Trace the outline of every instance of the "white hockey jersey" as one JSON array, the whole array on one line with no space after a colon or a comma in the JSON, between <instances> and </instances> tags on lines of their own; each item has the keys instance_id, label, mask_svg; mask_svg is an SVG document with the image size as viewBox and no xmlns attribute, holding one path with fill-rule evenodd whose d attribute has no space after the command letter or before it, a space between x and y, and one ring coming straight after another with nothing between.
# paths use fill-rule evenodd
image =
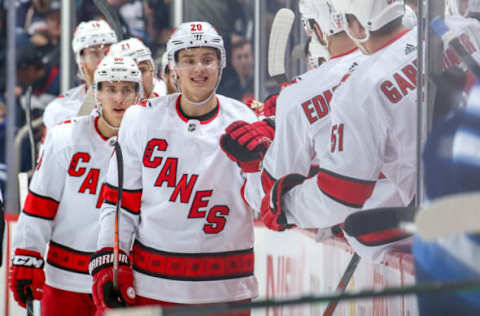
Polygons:
<instances>
[{"instance_id":1,"label":"white hockey jersey","mask_svg":"<svg viewBox=\"0 0 480 316\"><path fill-rule=\"evenodd\" d=\"M480 62L480 23L478 20L471 18L465 18L456 14L455 16L448 16L445 18L445 22L452 31L456 34L468 53L478 62ZM463 67L460 57L457 56L453 50L448 47L445 47L445 52L443 58L443 64L444 68L460 65L460 67ZM443 44L446 46L447 42Z\"/></svg>"},{"instance_id":2,"label":"white hockey jersey","mask_svg":"<svg viewBox=\"0 0 480 316\"><path fill-rule=\"evenodd\" d=\"M54 100L48 104L43 114L43 122L48 131L55 126L68 120L76 116L87 93L87 88L85 84L82 84L69 90L63 94L59 96Z\"/></svg>"},{"instance_id":3,"label":"white hockey jersey","mask_svg":"<svg viewBox=\"0 0 480 316\"><path fill-rule=\"evenodd\" d=\"M250 206L256 210L260 210L261 202L265 192L269 191L274 182L283 176L290 173L297 173L306 176L318 166L319 162L314 160L316 155L315 150L315 143L327 143L329 139L329 122L326 118L330 110L330 103L335 89L343 82L365 57L357 48L340 56L334 57L317 68L311 70L297 77L295 83L286 87L280 94L277 100L275 123L275 136L264 158L261 179L248 177L245 189L245 197Z\"/></svg>"},{"instance_id":4,"label":"white hockey jersey","mask_svg":"<svg viewBox=\"0 0 480 316\"><path fill-rule=\"evenodd\" d=\"M253 272L254 263L253 244L253 212L247 207L239 193L244 181L238 166L226 157L219 145L220 137L228 125L237 120L252 122L256 120L255 114L244 105L232 99L217 94L218 104L216 115L206 120L187 119L181 112L179 106L179 93L144 101L141 105L133 106L126 111L119 132L119 141L122 147L124 166L124 187L120 220L120 248L128 253L133 245L131 253L137 294L144 297L170 302L190 304L222 302L248 299L257 296L257 282ZM115 155L111 161L106 181L105 199L102 208L98 248L112 247L115 206L117 199L117 171Z\"/></svg>"},{"instance_id":5,"label":"white hockey jersey","mask_svg":"<svg viewBox=\"0 0 480 316\"><path fill-rule=\"evenodd\" d=\"M98 116L91 115L73 119L70 123L60 124L49 131L31 183L24 207L19 219L14 238L13 247L38 251L44 256L48 244L45 269L47 284L55 288L82 293L90 293L92 284L88 269L89 257L95 252L97 243L101 202L99 198L113 148L108 140L101 135L96 127Z\"/></svg>"},{"instance_id":6,"label":"white hockey jersey","mask_svg":"<svg viewBox=\"0 0 480 316\"><path fill-rule=\"evenodd\" d=\"M416 29L401 33L399 37L375 53L368 56L346 82L338 88L331 103L329 142L320 144L316 149L321 163L320 170L316 177L309 179L286 194L284 201L288 211L287 218L289 223L297 223L301 227L327 227L342 223L348 215L361 209L372 195L378 176L382 174L396 186L399 194L399 201L380 201L371 203L370 207L407 206L412 200L415 193L416 171L416 55ZM346 236L353 248L361 255L375 261L382 260L385 246L376 247L377 240L362 240L362 243ZM391 236L382 236L393 242L400 233L392 232Z\"/></svg>"}]
</instances>

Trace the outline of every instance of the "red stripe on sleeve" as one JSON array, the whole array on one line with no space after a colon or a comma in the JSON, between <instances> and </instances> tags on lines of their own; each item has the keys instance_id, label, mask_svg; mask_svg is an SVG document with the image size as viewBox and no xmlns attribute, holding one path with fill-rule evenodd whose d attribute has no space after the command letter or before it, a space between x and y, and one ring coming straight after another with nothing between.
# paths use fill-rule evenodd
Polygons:
<instances>
[{"instance_id":1,"label":"red stripe on sleeve","mask_svg":"<svg viewBox=\"0 0 480 316\"><path fill-rule=\"evenodd\" d=\"M321 191L338 202L350 207L361 208L365 202L372 194L375 185L375 181L368 181L351 178L332 173L324 169L320 169L317 178L317 183Z\"/></svg>"},{"instance_id":2,"label":"red stripe on sleeve","mask_svg":"<svg viewBox=\"0 0 480 316\"><path fill-rule=\"evenodd\" d=\"M269 192L270 192L271 189L276 181L276 179L274 178L264 169L261 174L261 182L263 190L265 194Z\"/></svg>"},{"instance_id":3,"label":"red stripe on sleeve","mask_svg":"<svg viewBox=\"0 0 480 316\"><path fill-rule=\"evenodd\" d=\"M122 193L122 208L130 212L135 214L139 214L140 212L141 199L142 195L142 190L126 190L124 189ZM106 184L103 193L103 199L108 202L112 204L116 204L118 200L118 190L116 187Z\"/></svg>"},{"instance_id":4,"label":"red stripe on sleeve","mask_svg":"<svg viewBox=\"0 0 480 316\"><path fill-rule=\"evenodd\" d=\"M60 203L51 198L42 196L30 191L29 192L26 198L23 210L26 214L36 217L38 217L49 220L53 220L55 218L58 208L59 204Z\"/></svg>"}]
</instances>

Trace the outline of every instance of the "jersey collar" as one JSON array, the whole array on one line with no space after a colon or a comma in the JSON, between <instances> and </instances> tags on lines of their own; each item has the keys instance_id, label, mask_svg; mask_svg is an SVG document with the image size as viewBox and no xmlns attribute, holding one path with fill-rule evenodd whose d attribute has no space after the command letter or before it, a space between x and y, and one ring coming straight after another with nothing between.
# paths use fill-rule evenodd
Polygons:
<instances>
[{"instance_id":1,"label":"jersey collar","mask_svg":"<svg viewBox=\"0 0 480 316\"><path fill-rule=\"evenodd\" d=\"M177 114L182 121L187 122L192 119L194 119L195 118L190 118L190 119L184 116L180 110L180 105L181 95L179 95L176 102L176 110ZM220 103L218 99L218 97L216 97L217 101L217 108L216 112L213 116L208 119L199 121L201 125L207 124L211 122L218 116L220 109Z\"/></svg>"}]
</instances>

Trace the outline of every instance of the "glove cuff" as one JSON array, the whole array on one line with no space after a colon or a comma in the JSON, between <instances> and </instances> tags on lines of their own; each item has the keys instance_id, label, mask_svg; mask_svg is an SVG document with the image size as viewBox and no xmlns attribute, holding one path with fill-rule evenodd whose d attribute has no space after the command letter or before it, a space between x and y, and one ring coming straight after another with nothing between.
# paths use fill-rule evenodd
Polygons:
<instances>
[{"instance_id":1,"label":"glove cuff","mask_svg":"<svg viewBox=\"0 0 480 316\"><path fill-rule=\"evenodd\" d=\"M30 250L17 248L11 261L12 266L20 266L27 267L38 268L42 269L44 266L44 261L40 253L39 252Z\"/></svg>"},{"instance_id":2,"label":"glove cuff","mask_svg":"<svg viewBox=\"0 0 480 316\"><path fill-rule=\"evenodd\" d=\"M113 267L114 257L113 248L107 247L109 248L103 248L95 253L90 259L89 268L89 272L92 276L104 268ZM119 265L130 266L130 262L127 254L121 250L119 252Z\"/></svg>"}]
</instances>

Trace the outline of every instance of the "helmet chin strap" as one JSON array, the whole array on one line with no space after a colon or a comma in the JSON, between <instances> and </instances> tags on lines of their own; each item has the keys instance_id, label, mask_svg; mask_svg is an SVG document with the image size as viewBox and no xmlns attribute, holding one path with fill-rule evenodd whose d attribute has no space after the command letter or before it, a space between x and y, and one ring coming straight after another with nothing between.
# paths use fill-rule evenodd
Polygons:
<instances>
[{"instance_id":1,"label":"helmet chin strap","mask_svg":"<svg viewBox=\"0 0 480 316\"><path fill-rule=\"evenodd\" d=\"M109 124L105 118L104 118L102 114L100 114L100 119L104 122L106 126L112 130L117 131L119 130L119 127L115 127Z\"/></svg>"}]
</instances>

